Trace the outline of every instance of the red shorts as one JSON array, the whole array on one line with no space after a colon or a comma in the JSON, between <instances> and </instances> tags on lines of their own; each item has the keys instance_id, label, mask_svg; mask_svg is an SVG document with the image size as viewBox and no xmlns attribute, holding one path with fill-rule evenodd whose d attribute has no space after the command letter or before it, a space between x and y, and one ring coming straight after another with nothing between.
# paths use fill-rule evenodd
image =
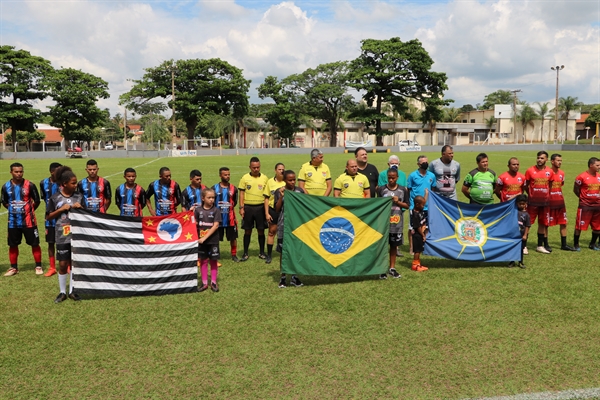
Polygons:
<instances>
[{"instance_id":1,"label":"red shorts","mask_svg":"<svg viewBox=\"0 0 600 400\"><path fill-rule=\"evenodd\" d=\"M550 209L548 211L548 226L562 225L566 225L567 223L567 218L566 209L567 208L563 207L562 208Z\"/></svg>"},{"instance_id":2,"label":"red shorts","mask_svg":"<svg viewBox=\"0 0 600 400\"><path fill-rule=\"evenodd\" d=\"M584 210L578 207L577 214L576 225L576 229L584 231L591 225L593 231L600 231L600 209L588 209Z\"/></svg>"},{"instance_id":3,"label":"red shorts","mask_svg":"<svg viewBox=\"0 0 600 400\"><path fill-rule=\"evenodd\" d=\"M537 217L539 216L539 225L548 226L549 216L548 207L544 207L528 205L527 207L527 211L529 215L531 220L531 224L535 223Z\"/></svg>"}]
</instances>

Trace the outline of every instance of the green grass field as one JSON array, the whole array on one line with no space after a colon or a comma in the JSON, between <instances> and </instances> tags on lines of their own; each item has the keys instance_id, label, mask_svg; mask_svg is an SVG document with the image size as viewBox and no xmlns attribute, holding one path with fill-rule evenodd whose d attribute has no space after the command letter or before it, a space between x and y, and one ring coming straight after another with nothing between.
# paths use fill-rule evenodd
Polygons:
<instances>
[{"instance_id":1,"label":"green grass field","mask_svg":"<svg viewBox=\"0 0 600 400\"><path fill-rule=\"evenodd\" d=\"M386 398L421 399L481 397L600 386L600 257L587 248L591 231L581 234L581 253L561 252L558 226L550 229L550 243L555 250L551 255L535 254L536 230L533 226L529 242L530 255L524 257L528 269L506 268L504 264L474 264L423 257L430 270L424 273L412 272L409 257L398 258L397 268L404 278L381 281L373 277L343 278L303 277L305 287L278 289L278 255L270 266L258 259L255 233L248 262L236 264L229 260L229 244L222 245L223 263L219 277L221 292L168 296L52 303L58 292L57 278L36 277L30 249L24 244L20 247L20 273L12 278L0 277L0 371L0 398L89 398ZM122 171L131 165L138 170L138 183L145 186L157 177L159 167L170 166L174 179L186 187L190 169L197 168L203 172L203 184L216 184L219 166L230 166L233 184L248 170L249 156L148 159L99 159L100 174L110 179L113 189L123 181ZM571 245L577 199L571 192L574 177L587 168L587 159L596 154L580 152L562 152L567 181L564 189L570 221L568 239ZM519 156L522 172L535 162L535 153L489 152L491 166L498 174L505 171L509 156ZM281 161L296 172L309 155L261 155L263 171L271 177L275 163ZM46 176L50 160L24 160L25 177L37 183ZM325 160L335 176L343 171L348 154L325 154ZM474 153L457 153L454 158L461 163L463 175L476 166ZM401 154L401 167L407 174L416 168L416 153ZM57 160L73 167L79 178L85 177L85 160ZM9 269L6 241L0 242L0 272ZM386 166L388 154L369 154L369 161L381 169ZM1 160L0 182L8 181L10 161ZM5 233L7 215L1 215L0 228ZM39 222L43 220L44 205L38 211ZM429 153L430 160L440 155Z\"/></svg>"}]
</instances>

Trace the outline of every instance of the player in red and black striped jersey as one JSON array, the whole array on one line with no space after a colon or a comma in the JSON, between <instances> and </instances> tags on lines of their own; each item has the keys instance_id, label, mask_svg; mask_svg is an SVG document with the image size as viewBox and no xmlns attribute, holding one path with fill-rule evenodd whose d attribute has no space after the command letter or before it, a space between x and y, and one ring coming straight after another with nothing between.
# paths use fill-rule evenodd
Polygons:
<instances>
[{"instance_id":1,"label":"player in red and black striped jersey","mask_svg":"<svg viewBox=\"0 0 600 400\"><path fill-rule=\"evenodd\" d=\"M570 251L575 251L575 249L567 244L567 216L565 203L562 188L564 186L565 174L560 168L562 164L562 156L557 153L551 155L552 170L554 174L551 182L549 199L548 222L548 227L558 225L560 226L561 243L561 250Z\"/></svg>"},{"instance_id":2,"label":"player in red and black striped jersey","mask_svg":"<svg viewBox=\"0 0 600 400\"><path fill-rule=\"evenodd\" d=\"M169 215L177 212L177 208L181 202L181 192L180 187L176 182L171 179L171 170L167 167L161 167L159 171L159 179L150 184L146 193L146 204L151 215L154 216L158 216ZM151 197L154 197L155 208L152 207Z\"/></svg>"},{"instance_id":3,"label":"player in red and black striped jersey","mask_svg":"<svg viewBox=\"0 0 600 400\"><path fill-rule=\"evenodd\" d=\"M600 159L593 157L588 160L588 170L582 173L576 177L573 190L575 194L579 197L579 204L577 214L576 229L574 235L574 245L576 250L580 252L579 243L580 234L582 230L586 230L591 224L592 230L592 239L589 245L589 249L600 251L600 246L596 245L596 241L600 238Z\"/></svg>"},{"instance_id":4,"label":"player in red and black striped jersey","mask_svg":"<svg viewBox=\"0 0 600 400\"><path fill-rule=\"evenodd\" d=\"M78 190L83 196L83 208L96 212L106 213L111 203L111 198L112 196L110 182L102 177L98 176L99 168L97 162L91 158L86 164L86 170L88 177L81 180L78 184Z\"/></svg>"},{"instance_id":5,"label":"player in red and black striped jersey","mask_svg":"<svg viewBox=\"0 0 600 400\"><path fill-rule=\"evenodd\" d=\"M528 206L527 210L530 216L532 225L538 217L538 242L537 251L548 255L552 250L548 243L547 231L549 215L548 214L549 206L550 188L554 173L551 168L547 167L548 153L545 151L539 151L537 155L536 165L529 168L526 172L525 176L526 178L525 189L528 195Z\"/></svg>"},{"instance_id":6,"label":"player in red and black striped jersey","mask_svg":"<svg viewBox=\"0 0 600 400\"><path fill-rule=\"evenodd\" d=\"M8 239L10 267L4 276L12 276L18 274L18 257L19 251L18 247L21 243L23 235L25 237L26 243L31 246L36 266L35 271L37 275L43 274L43 270L41 266L41 249L39 243L39 235L35 212L41 202L39 194L35 184L23 178L24 170L23 165L19 163L13 163L10 167L11 179L3 185L0 194L0 202L8 211Z\"/></svg>"},{"instance_id":7,"label":"player in red and black striped jersey","mask_svg":"<svg viewBox=\"0 0 600 400\"><path fill-rule=\"evenodd\" d=\"M52 162L49 167L50 177L43 179L40 183L40 193L41 197L45 202L47 211L49 199L60 190L60 185L56 180L55 173L58 168L62 166L60 163ZM56 272L55 251L55 220L45 220L45 235L48 248L49 268L45 275L47 277L53 276Z\"/></svg>"},{"instance_id":8,"label":"player in red and black striped jersey","mask_svg":"<svg viewBox=\"0 0 600 400\"><path fill-rule=\"evenodd\" d=\"M126 182L120 185L115 192L115 202L120 211L120 216L132 216L139 217L143 216L142 210L146 203L146 192L141 186L135 183L137 175L135 169L131 168L127 168L124 172L124 177Z\"/></svg>"},{"instance_id":9,"label":"player in red and black striped jersey","mask_svg":"<svg viewBox=\"0 0 600 400\"><path fill-rule=\"evenodd\" d=\"M231 257L234 262L238 262L237 251L237 246L238 230L235 209L238 199L238 189L234 185L230 183L230 170L226 167L222 167L218 170L221 181L213 186L216 196L215 204L221 211L222 220L218 230L220 242L226 237L230 243L231 249Z\"/></svg>"},{"instance_id":10,"label":"player in red and black striped jersey","mask_svg":"<svg viewBox=\"0 0 600 400\"><path fill-rule=\"evenodd\" d=\"M202 174L199 170L195 169L190 172L190 185L185 188L182 192L182 210L188 211L193 208L198 207L202 205L202 190L207 188L202 183Z\"/></svg>"}]
</instances>

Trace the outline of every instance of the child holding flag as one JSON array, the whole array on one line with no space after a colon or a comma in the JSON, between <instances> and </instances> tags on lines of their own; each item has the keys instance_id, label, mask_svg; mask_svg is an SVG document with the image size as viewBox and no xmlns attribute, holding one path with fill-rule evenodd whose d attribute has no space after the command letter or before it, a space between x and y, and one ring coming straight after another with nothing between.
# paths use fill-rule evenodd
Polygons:
<instances>
[{"instance_id":1,"label":"child holding flag","mask_svg":"<svg viewBox=\"0 0 600 400\"><path fill-rule=\"evenodd\" d=\"M206 188L202 190L202 205L194 208L194 214L198 229L198 253L200 262L202 285L197 291L202 292L208 289L208 267L209 261L211 268L211 291L216 292L220 291L217 284L218 266L217 260L220 258L219 243L219 235L217 232L222 219L220 209L215 206L215 190L211 188Z\"/></svg>"}]
</instances>

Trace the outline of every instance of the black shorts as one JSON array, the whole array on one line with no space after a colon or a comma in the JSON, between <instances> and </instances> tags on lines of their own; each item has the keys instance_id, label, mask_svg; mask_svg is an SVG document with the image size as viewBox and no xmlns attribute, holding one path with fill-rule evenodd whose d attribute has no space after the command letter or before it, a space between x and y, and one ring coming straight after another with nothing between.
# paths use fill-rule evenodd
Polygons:
<instances>
[{"instance_id":1,"label":"black shorts","mask_svg":"<svg viewBox=\"0 0 600 400\"><path fill-rule=\"evenodd\" d=\"M242 229L247 230L252 230L255 225L257 230L263 230L267 227L264 208L264 204L259 205L245 205L244 210L244 217L242 223Z\"/></svg>"},{"instance_id":2,"label":"black shorts","mask_svg":"<svg viewBox=\"0 0 600 400\"><path fill-rule=\"evenodd\" d=\"M33 247L39 246L39 233L37 227L32 228L8 228L8 247L15 247L20 245L22 241L22 237L24 236L27 244Z\"/></svg>"},{"instance_id":3,"label":"black shorts","mask_svg":"<svg viewBox=\"0 0 600 400\"><path fill-rule=\"evenodd\" d=\"M275 209L271 207L269 207L269 215L270 215L272 219L270 223L270 225L277 225L279 217L279 213L277 213Z\"/></svg>"},{"instance_id":4,"label":"black shorts","mask_svg":"<svg viewBox=\"0 0 600 400\"><path fill-rule=\"evenodd\" d=\"M232 241L238 238L238 234L237 225L233 226L223 227L218 227L219 241L223 241L224 237L226 237L228 241Z\"/></svg>"},{"instance_id":5,"label":"black shorts","mask_svg":"<svg viewBox=\"0 0 600 400\"><path fill-rule=\"evenodd\" d=\"M397 232L399 233L390 233L389 236L389 244L392 246L399 246L403 244L403 233L401 232Z\"/></svg>"},{"instance_id":6,"label":"black shorts","mask_svg":"<svg viewBox=\"0 0 600 400\"><path fill-rule=\"evenodd\" d=\"M202 260L203 259L217 260L220 259L220 255L219 244L210 244L204 243L198 245L198 258Z\"/></svg>"},{"instance_id":7,"label":"black shorts","mask_svg":"<svg viewBox=\"0 0 600 400\"><path fill-rule=\"evenodd\" d=\"M70 261L72 256L71 249L71 244L69 243L65 243L63 244L56 244L56 259L59 261Z\"/></svg>"},{"instance_id":8,"label":"black shorts","mask_svg":"<svg viewBox=\"0 0 600 400\"><path fill-rule=\"evenodd\" d=\"M45 239L46 243L54 243L57 241L55 240L56 228L54 227L46 227L45 232Z\"/></svg>"},{"instance_id":9,"label":"black shorts","mask_svg":"<svg viewBox=\"0 0 600 400\"><path fill-rule=\"evenodd\" d=\"M415 233L417 234L412 235L412 249L414 253L422 253L424 250L424 241L422 236L423 235Z\"/></svg>"}]
</instances>

